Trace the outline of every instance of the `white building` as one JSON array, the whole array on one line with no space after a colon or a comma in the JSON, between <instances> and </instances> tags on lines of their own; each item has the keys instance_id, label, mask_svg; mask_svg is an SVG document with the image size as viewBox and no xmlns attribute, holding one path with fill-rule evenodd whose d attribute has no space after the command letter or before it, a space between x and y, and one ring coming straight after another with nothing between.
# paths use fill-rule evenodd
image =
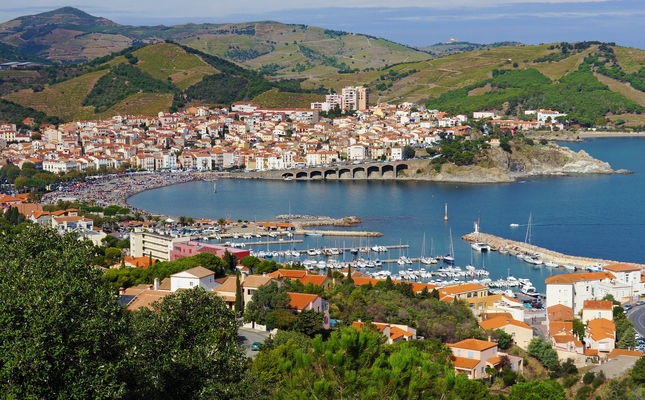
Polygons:
<instances>
[{"instance_id":1,"label":"white building","mask_svg":"<svg viewBox=\"0 0 645 400\"><path fill-rule=\"evenodd\" d=\"M76 160L70 159L64 160L47 160L43 161L43 170L56 174L67 173L73 170L79 169Z\"/></svg>"},{"instance_id":2,"label":"white building","mask_svg":"<svg viewBox=\"0 0 645 400\"><path fill-rule=\"evenodd\" d=\"M155 260L166 261L170 261L170 252L172 249L174 243L185 242L189 241L190 237L186 236L182 237L175 237L147 232L132 232L130 235L130 255L134 257L142 257L151 255Z\"/></svg>"},{"instance_id":3,"label":"white building","mask_svg":"<svg viewBox=\"0 0 645 400\"><path fill-rule=\"evenodd\" d=\"M546 286L546 308L559 304L572 308L575 316L583 309L584 301L602 299L607 293L607 285L615 285L615 277L611 272L605 271L603 272L591 272L564 274L550 277L545 280Z\"/></svg>"},{"instance_id":4,"label":"white building","mask_svg":"<svg viewBox=\"0 0 645 400\"><path fill-rule=\"evenodd\" d=\"M567 114L552 110L548 110L540 109L537 113L537 118L538 122L545 123L550 117L551 121L555 121L557 117L564 116L568 115Z\"/></svg>"},{"instance_id":5,"label":"white building","mask_svg":"<svg viewBox=\"0 0 645 400\"><path fill-rule=\"evenodd\" d=\"M643 294L643 283L641 282L642 270L639 265L618 263L604 266L604 271L610 271L616 278L616 283L631 287L632 292L628 296L637 296ZM615 297L616 300L622 300L618 297Z\"/></svg>"},{"instance_id":6,"label":"white building","mask_svg":"<svg viewBox=\"0 0 645 400\"><path fill-rule=\"evenodd\" d=\"M474 112L473 115L473 119L489 119L487 118L495 119L499 119L499 117L493 112L489 112L481 111L479 112Z\"/></svg>"},{"instance_id":7,"label":"white building","mask_svg":"<svg viewBox=\"0 0 645 400\"><path fill-rule=\"evenodd\" d=\"M215 273L212 271L200 266L198 266L172 275L170 276L171 282L171 292L174 292L180 289L190 289L200 287L210 292L218 285L215 281Z\"/></svg>"}]
</instances>

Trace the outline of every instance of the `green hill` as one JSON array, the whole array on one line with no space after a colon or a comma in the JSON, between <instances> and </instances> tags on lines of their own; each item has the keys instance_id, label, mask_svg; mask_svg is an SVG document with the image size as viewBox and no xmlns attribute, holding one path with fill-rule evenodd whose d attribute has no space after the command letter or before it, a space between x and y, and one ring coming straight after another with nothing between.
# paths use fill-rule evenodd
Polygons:
<instances>
[{"instance_id":1,"label":"green hill","mask_svg":"<svg viewBox=\"0 0 645 400\"><path fill-rule=\"evenodd\" d=\"M237 100L251 100L257 96L272 89L284 96L311 92L300 87L300 81L294 80L269 81L259 73L218 57L202 53L194 49L170 43L160 43L135 49L127 49L71 69L73 77L53 79L52 84L41 90L25 89L5 95L5 99L66 120L95 118L112 113L152 114L182 106L188 101L226 106ZM66 75L69 67L57 67ZM54 76L60 75L60 71L53 71Z\"/></svg>"}]
</instances>

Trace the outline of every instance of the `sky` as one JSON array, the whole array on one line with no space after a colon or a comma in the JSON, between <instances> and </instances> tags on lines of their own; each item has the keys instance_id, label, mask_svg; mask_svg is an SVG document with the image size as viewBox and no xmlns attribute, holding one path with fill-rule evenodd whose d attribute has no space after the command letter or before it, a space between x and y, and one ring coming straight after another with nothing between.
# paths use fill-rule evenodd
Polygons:
<instances>
[{"instance_id":1,"label":"sky","mask_svg":"<svg viewBox=\"0 0 645 400\"><path fill-rule=\"evenodd\" d=\"M299 0L239 0L232 2L205 0L192 0L186 4L173 0L112 0L107 3L98 3L94 0L76 0L72 3L61 3L57 0L24 0L9 7L0 7L0 21L7 21L20 16L39 13L66 6L76 7L95 16L105 17L121 24L132 25L169 25L187 23L218 23L272 20L287 23L305 24L371 35L414 46L424 46L446 41L450 38L476 43L489 43L503 41L516 41L528 44L549 43L565 41L599 40L645 49L645 40L638 30L645 16L645 0L614 0L598 1L552 0L548 2L541 0L381 0L327 0L323 1Z\"/></svg>"}]
</instances>

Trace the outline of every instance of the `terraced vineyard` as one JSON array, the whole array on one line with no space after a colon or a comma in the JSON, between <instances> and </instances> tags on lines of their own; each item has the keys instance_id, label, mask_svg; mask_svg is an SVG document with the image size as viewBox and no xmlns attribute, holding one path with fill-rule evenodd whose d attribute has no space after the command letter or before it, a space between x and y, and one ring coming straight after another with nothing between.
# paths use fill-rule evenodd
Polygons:
<instances>
[{"instance_id":1,"label":"terraced vineyard","mask_svg":"<svg viewBox=\"0 0 645 400\"><path fill-rule=\"evenodd\" d=\"M73 119L79 116L86 116L93 111L93 107L83 107L82 102L100 78L108 72L105 70L89 73L81 76L46 88L41 92L34 93L32 90L25 90L4 96L5 99L42 111L49 115L54 115L67 120Z\"/></svg>"},{"instance_id":2,"label":"terraced vineyard","mask_svg":"<svg viewBox=\"0 0 645 400\"><path fill-rule=\"evenodd\" d=\"M192 54L188 54L181 48L171 44L166 43L162 43L152 46L147 46L132 53L139 59L137 67L157 79L164 81L170 78L174 84L181 89L185 89L194 84L202 80L204 76L217 73L217 70L204 62L197 56Z\"/></svg>"}]
</instances>

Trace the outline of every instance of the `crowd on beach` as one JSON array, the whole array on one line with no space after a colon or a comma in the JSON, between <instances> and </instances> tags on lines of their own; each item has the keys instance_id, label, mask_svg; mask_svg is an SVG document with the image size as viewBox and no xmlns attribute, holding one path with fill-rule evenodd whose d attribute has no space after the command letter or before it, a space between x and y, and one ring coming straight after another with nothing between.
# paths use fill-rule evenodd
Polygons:
<instances>
[{"instance_id":1,"label":"crowd on beach","mask_svg":"<svg viewBox=\"0 0 645 400\"><path fill-rule=\"evenodd\" d=\"M105 207L111 205L117 205L130 208L126 202L127 198L137 193L161 187L168 186L200 179L209 179L213 177L193 172L178 171L180 172L162 172L148 173L114 174L101 176L91 179L86 179L81 182L76 182L60 188L56 191L43 195L42 203L55 203L59 200L76 200L80 202L93 202L99 206Z\"/></svg>"}]
</instances>

